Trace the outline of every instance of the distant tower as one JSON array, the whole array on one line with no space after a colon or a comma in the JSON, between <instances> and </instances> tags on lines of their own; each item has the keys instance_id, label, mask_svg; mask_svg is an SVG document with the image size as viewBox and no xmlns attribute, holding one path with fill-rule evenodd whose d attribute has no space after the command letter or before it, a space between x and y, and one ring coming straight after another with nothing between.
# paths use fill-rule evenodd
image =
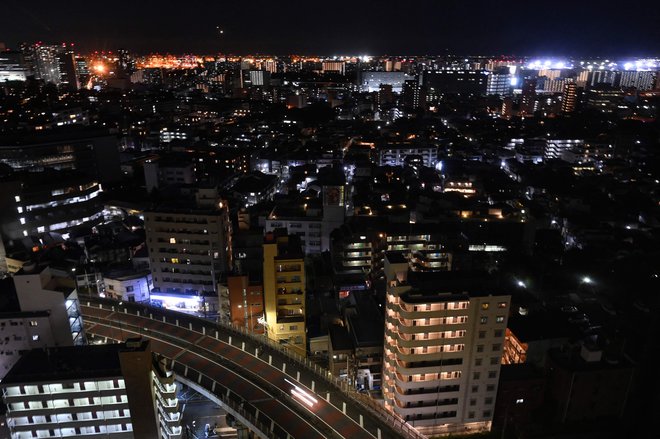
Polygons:
<instances>
[{"instance_id":1,"label":"distant tower","mask_svg":"<svg viewBox=\"0 0 660 439\"><path fill-rule=\"evenodd\" d=\"M564 87L562 98L562 105L561 109L562 113L571 113L575 111L576 104L577 98L577 85L574 83L567 83Z\"/></svg>"},{"instance_id":2,"label":"distant tower","mask_svg":"<svg viewBox=\"0 0 660 439\"><path fill-rule=\"evenodd\" d=\"M529 115L533 115L535 110L536 102L536 79L524 79L522 87L522 95L520 107L520 112L522 116Z\"/></svg>"}]
</instances>

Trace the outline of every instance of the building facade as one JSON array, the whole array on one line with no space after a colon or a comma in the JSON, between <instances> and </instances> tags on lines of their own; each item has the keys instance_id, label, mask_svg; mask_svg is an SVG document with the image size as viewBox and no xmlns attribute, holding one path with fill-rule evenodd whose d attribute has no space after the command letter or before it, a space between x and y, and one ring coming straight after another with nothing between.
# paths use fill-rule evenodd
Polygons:
<instances>
[{"instance_id":1,"label":"building facade","mask_svg":"<svg viewBox=\"0 0 660 439\"><path fill-rule=\"evenodd\" d=\"M383 393L387 407L421 432L429 435L457 432L490 430L493 417L510 296L466 293L463 288L456 289L445 287L441 277L431 287L419 288L409 283L408 262L400 255L387 254L385 265L387 289L383 370Z\"/></svg>"},{"instance_id":2,"label":"building facade","mask_svg":"<svg viewBox=\"0 0 660 439\"><path fill-rule=\"evenodd\" d=\"M145 227L153 285L150 299L161 301L164 305L196 311L216 312L218 308L218 285L221 275L227 271L231 264L231 226L226 207L218 207L223 203L215 200L215 208L206 207L190 208L171 208L165 207L145 213Z\"/></svg>"},{"instance_id":3,"label":"building facade","mask_svg":"<svg viewBox=\"0 0 660 439\"><path fill-rule=\"evenodd\" d=\"M7 421L12 439L101 436L110 438L179 439L182 435L174 377L152 353L149 343L138 339L121 344L99 345L50 349L37 349L27 352L5 378L0 386L4 403L8 406Z\"/></svg>"},{"instance_id":4,"label":"building facade","mask_svg":"<svg viewBox=\"0 0 660 439\"><path fill-rule=\"evenodd\" d=\"M303 255L299 241L296 236L279 236L275 233L268 233L265 238L264 249L263 270L264 304L266 319L266 332L270 339L295 349L301 355L306 356L306 331L305 268Z\"/></svg>"}]
</instances>

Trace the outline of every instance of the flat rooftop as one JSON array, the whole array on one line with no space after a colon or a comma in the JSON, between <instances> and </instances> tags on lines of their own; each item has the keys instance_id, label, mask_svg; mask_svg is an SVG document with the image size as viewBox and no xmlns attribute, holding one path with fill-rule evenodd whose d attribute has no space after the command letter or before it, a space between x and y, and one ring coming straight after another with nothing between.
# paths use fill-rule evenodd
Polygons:
<instances>
[{"instance_id":1,"label":"flat rooftop","mask_svg":"<svg viewBox=\"0 0 660 439\"><path fill-rule=\"evenodd\" d=\"M120 365L119 352L129 350L144 349L146 341L133 348L127 348L126 344L91 345L40 349L34 349L26 352L12 368L2 381L2 386L26 383L48 383L89 379L115 378L123 376Z\"/></svg>"}]
</instances>

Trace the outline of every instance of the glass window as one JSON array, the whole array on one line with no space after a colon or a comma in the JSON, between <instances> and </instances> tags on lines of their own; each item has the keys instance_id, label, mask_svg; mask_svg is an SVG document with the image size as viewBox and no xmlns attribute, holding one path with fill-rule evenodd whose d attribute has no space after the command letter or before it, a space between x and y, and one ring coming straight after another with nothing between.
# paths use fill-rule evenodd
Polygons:
<instances>
[{"instance_id":1,"label":"glass window","mask_svg":"<svg viewBox=\"0 0 660 439\"><path fill-rule=\"evenodd\" d=\"M488 310L489 308L489 303L485 302L486 303L482 303L481 306L482 310Z\"/></svg>"},{"instance_id":2,"label":"glass window","mask_svg":"<svg viewBox=\"0 0 660 439\"><path fill-rule=\"evenodd\" d=\"M499 323L505 322L504 321L505 317L503 316L497 316L496 318L496 322Z\"/></svg>"}]
</instances>

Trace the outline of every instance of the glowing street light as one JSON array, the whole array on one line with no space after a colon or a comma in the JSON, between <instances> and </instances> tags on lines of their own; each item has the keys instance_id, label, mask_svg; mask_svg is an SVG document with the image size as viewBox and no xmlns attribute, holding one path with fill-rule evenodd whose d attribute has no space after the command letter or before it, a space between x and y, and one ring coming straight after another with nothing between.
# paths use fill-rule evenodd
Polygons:
<instances>
[{"instance_id":1,"label":"glowing street light","mask_svg":"<svg viewBox=\"0 0 660 439\"><path fill-rule=\"evenodd\" d=\"M525 282L521 280L517 280L516 284L517 284L518 287L522 288L526 288L526 286Z\"/></svg>"},{"instance_id":2,"label":"glowing street light","mask_svg":"<svg viewBox=\"0 0 660 439\"><path fill-rule=\"evenodd\" d=\"M592 284L593 282L593 281L589 276L585 276L580 280L585 284Z\"/></svg>"}]
</instances>

